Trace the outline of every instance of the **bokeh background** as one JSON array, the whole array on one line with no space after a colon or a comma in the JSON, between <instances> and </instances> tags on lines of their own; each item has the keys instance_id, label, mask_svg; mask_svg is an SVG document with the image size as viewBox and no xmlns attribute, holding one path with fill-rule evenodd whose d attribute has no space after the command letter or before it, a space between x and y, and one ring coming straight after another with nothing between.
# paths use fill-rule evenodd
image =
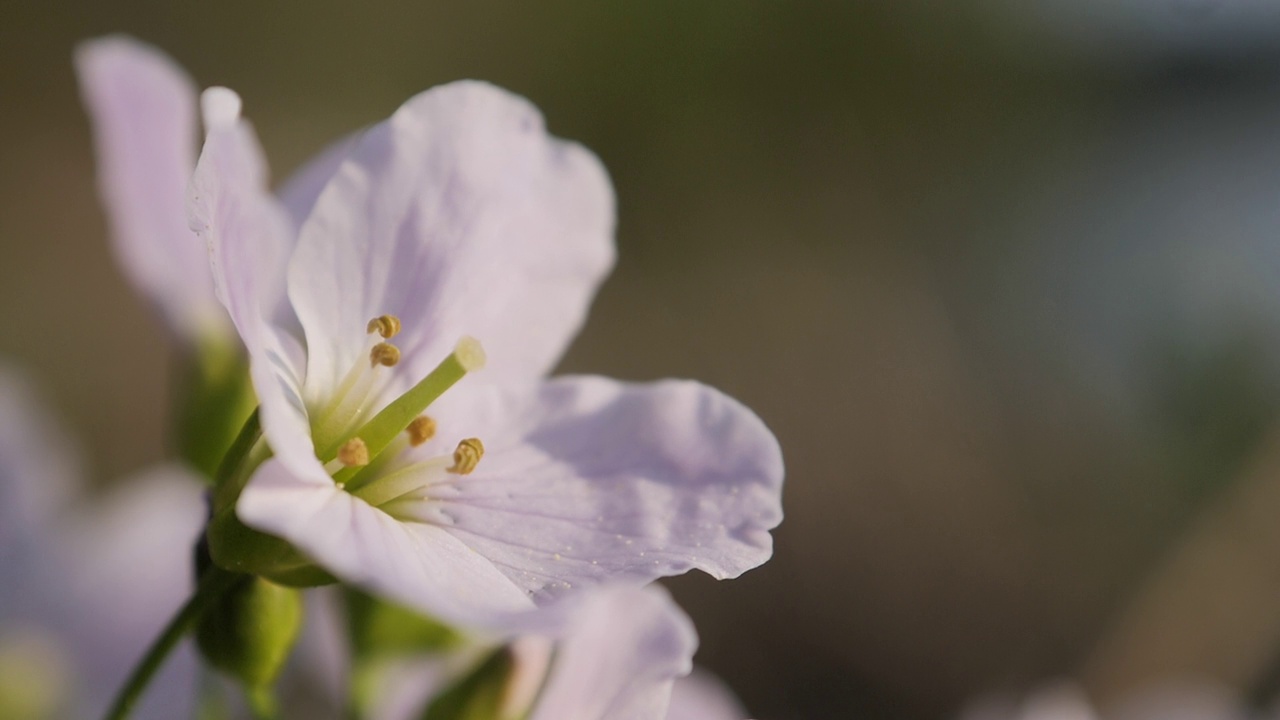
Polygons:
<instances>
[{"instance_id":1,"label":"bokeh background","mask_svg":"<svg viewBox=\"0 0 1280 720\"><path fill-rule=\"evenodd\" d=\"M1280 681L1280 5L1262 0L1054 0L799 2L660 0L645 2L224 2L5 0L0 5L0 353L29 368L79 438L101 483L165 458L172 356L158 323L115 270L94 188L92 151L69 60L78 39L124 31L168 49L201 82L239 89L280 179L330 139L386 116L410 94L452 78L485 78L528 96L542 108L553 131L591 146L610 168L618 193L620 263L563 368L637 379L695 376L753 406L780 437L790 471L774 561L733 583L691 576L671 583L704 638L698 660L730 681L757 718L946 718L981 693L1019 692L1052 678L1073 677L1103 706L1167 678L1210 678L1249 703L1270 703Z\"/></svg>"}]
</instances>

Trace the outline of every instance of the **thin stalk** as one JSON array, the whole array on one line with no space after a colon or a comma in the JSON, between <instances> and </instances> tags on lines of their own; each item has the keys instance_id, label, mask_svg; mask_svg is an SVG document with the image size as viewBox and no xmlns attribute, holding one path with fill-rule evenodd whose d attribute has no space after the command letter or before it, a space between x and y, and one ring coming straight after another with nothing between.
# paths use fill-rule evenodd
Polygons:
<instances>
[{"instance_id":1,"label":"thin stalk","mask_svg":"<svg viewBox=\"0 0 1280 720\"><path fill-rule=\"evenodd\" d=\"M194 627L202 616L212 605L240 583L248 580L250 576L230 572L211 566L203 574L193 595L171 620L134 669L105 716L105 720L124 720L132 710L150 681L165 659L182 637Z\"/></svg>"},{"instance_id":2,"label":"thin stalk","mask_svg":"<svg viewBox=\"0 0 1280 720\"><path fill-rule=\"evenodd\" d=\"M259 687L257 688L246 688L246 700L254 720L279 720L279 705L271 687Z\"/></svg>"}]
</instances>

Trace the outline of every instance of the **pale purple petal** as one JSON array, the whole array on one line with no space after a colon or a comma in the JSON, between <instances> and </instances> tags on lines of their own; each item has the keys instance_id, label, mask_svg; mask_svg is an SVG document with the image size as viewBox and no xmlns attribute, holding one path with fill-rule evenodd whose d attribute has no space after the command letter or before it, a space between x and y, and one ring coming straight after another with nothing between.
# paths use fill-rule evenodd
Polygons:
<instances>
[{"instance_id":1,"label":"pale purple petal","mask_svg":"<svg viewBox=\"0 0 1280 720\"><path fill-rule=\"evenodd\" d=\"M610 587L592 592L577 609L574 627L560 639L550 676L528 720L663 720L666 716L673 680L688 673L698 640L690 621L660 588L652 586L644 589Z\"/></svg>"},{"instance_id":2,"label":"pale purple petal","mask_svg":"<svg viewBox=\"0 0 1280 720\"><path fill-rule=\"evenodd\" d=\"M295 228L299 228L310 214L320 194L354 148L364 130L359 130L331 144L297 170L278 190L277 195L292 219Z\"/></svg>"},{"instance_id":3,"label":"pale purple petal","mask_svg":"<svg viewBox=\"0 0 1280 720\"><path fill-rule=\"evenodd\" d=\"M401 522L338 488L315 460L314 472L300 478L281 462L273 458L260 466L237 502L237 514L246 525L284 538L323 567L346 582L455 624L492 626L503 618L532 608L533 603L520 588L505 577L490 562L440 528L425 524Z\"/></svg>"},{"instance_id":4,"label":"pale purple petal","mask_svg":"<svg viewBox=\"0 0 1280 720\"><path fill-rule=\"evenodd\" d=\"M261 407L263 428L276 455L303 468L315 458L301 392L305 358L296 322L285 293L285 267L294 242L293 230L285 210L268 191L266 164L255 136L247 122L239 118L240 99L226 88L211 88L202 97L208 134L187 196L191 227L206 243L217 295L228 311L249 353L251 374Z\"/></svg>"},{"instance_id":5,"label":"pale purple petal","mask_svg":"<svg viewBox=\"0 0 1280 720\"><path fill-rule=\"evenodd\" d=\"M16 578L18 564L27 565L21 555L35 552L41 545L70 498L81 488L81 472L77 449L32 391L28 379L20 373L0 364L0 569L4 577ZM0 610L5 606L4 599L17 580L12 583L0 583Z\"/></svg>"},{"instance_id":6,"label":"pale purple petal","mask_svg":"<svg viewBox=\"0 0 1280 720\"><path fill-rule=\"evenodd\" d=\"M46 610L57 614L59 636L73 652L88 718L100 716L146 648L189 595L194 575L194 546L206 516L202 481L187 470L167 466L125 483L100 500L77 511L61 527L57 541L45 557L49 571ZM195 687L196 659L192 647L185 646L165 664L140 708L138 717L167 718L183 716L192 703Z\"/></svg>"},{"instance_id":7,"label":"pale purple petal","mask_svg":"<svg viewBox=\"0 0 1280 720\"><path fill-rule=\"evenodd\" d=\"M122 484L99 500L75 502L82 480L72 444L42 409L21 378L0 367L0 578L0 639L29 632L67 661L76 681L74 688L66 688L67 701L78 706L77 716L98 717L130 667L184 599L191 583L193 543L204 520L203 484L188 471L175 467L161 468ZM181 717L194 687L195 655L184 646L168 664L137 715L143 718Z\"/></svg>"},{"instance_id":8,"label":"pale purple petal","mask_svg":"<svg viewBox=\"0 0 1280 720\"><path fill-rule=\"evenodd\" d=\"M194 168L197 138L196 89L187 75L166 56L154 48L120 35L82 43L76 50L76 63L83 99L91 117L98 160L99 189L106 209L117 260L127 276L163 313L172 329L190 343L209 335L221 336L230 332L225 313L215 299L204 246L189 229L184 206L186 188Z\"/></svg>"},{"instance_id":9,"label":"pale purple petal","mask_svg":"<svg viewBox=\"0 0 1280 720\"><path fill-rule=\"evenodd\" d=\"M673 687L671 701L666 720L744 720L747 716L746 711L731 690L718 678L706 671L695 668L691 675L675 680Z\"/></svg>"},{"instance_id":10,"label":"pale purple petal","mask_svg":"<svg viewBox=\"0 0 1280 720\"><path fill-rule=\"evenodd\" d=\"M433 486L429 493L447 530L499 566L513 580L540 599L604 580L640 583L698 568L718 578L734 577L768 560L773 548L769 531L781 521L782 460L777 442L759 418L738 402L709 387L686 380L634 385L597 377L563 377L544 383L533 397L507 397L480 389L449 394L438 415L444 437L479 435L488 450L475 472Z\"/></svg>"},{"instance_id":11,"label":"pale purple petal","mask_svg":"<svg viewBox=\"0 0 1280 720\"><path fill-rule=\"evenodd\" d=\"M415 382L449 353L460 336L471 335L482 341L490 360L486 373L496 381L539 378L554 365L584 320L591 297L613 262L613 194L604 168L588 150L547 136L539 113L528 101L486 83L459 82L429 90L409 100L388 120L368 130L323 191L301 231L297 253L290 268L289 293L306 333L309 348L307 387L332 388L363 352L366 321L381 314L399 315L405 329L396 341L403 353L395 388Z\"/></svg>"}]
</instances>

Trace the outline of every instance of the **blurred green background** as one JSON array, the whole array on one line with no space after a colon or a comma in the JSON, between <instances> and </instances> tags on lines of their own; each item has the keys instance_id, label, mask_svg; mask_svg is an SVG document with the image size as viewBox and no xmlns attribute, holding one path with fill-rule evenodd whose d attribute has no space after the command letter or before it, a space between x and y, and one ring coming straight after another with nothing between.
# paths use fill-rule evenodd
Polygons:
<instances>
[{"instance_id":1,"label":"blurred green background","mask_svg":"<svg viewBox=\"0 0 1280 720\"><path fill-rule=\"evenodd\" d=\"M774 562L732 583L691 576L671 583L704 638L698 660L726 678L759 719L949 717L972 695L1030 687L1051 677L1074 676L1103 704L1163 677L1211 677L1258 703L1271 700L1280 672L1280 282L1280 13L1267 3L1130 0L1007 2L501 2L43 2L4 1L0 37L0 352L31 369L83 442L97 476L117 479L164 457L171 354L158 323L114 269L95 192L88 128L78 100L69 57L78 39L124 31L166 49L202 83L240 90L279 179L332 138L384 117L412 93L455 78L484 78L532 98L556 134L581 141L602 156L618 189L620 262L563 368L640 379L687 375L714 384L751 405L780 436L789 470Z\"/></svg>"}]
</instances>

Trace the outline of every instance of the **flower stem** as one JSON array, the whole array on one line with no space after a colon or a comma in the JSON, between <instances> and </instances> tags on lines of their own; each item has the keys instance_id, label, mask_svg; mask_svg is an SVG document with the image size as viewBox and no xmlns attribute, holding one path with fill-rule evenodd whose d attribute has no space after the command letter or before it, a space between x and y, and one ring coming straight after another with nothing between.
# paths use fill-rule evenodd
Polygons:
<instances>
[{"instance_id":1,"label":"flower stem","mask_svg":"<svg viewBox=\"0 0 1280 720\"><path fill-rule=\"evenodd\" d=\"M273 691L270 687L246 688L246 699L252 715L255 720L276 720L279 716L279 706Z\"/></svg>"},{"instance_id":2,"label":"flower stem","mask_svg":"<svg viewBox=\"0 0 1280 720\"><path fill-rule=\"evenodd\" d=\"M225 455L214 478L213 506L215 512L227 506L235 503L251 470L265 460L270 451L269 446L264 443L259 443L262 433L259 419L260 411L255 409L246 420L240 431Z\"/></svg>"},{"instance_id":3,"label":"flower stem","mask_svg":"<svg viewBox=\"0 0 1280 720\"><path fill-rule=\"evenodd\" d=\"M226 571L212 565L203 574L193 595L172 619L132 672L105 716L105 720L124 720L129 714L163 661L183 636L192 629L209 607L240 583L248 580L251 576Z\"/></svg>"}]
</instances>

